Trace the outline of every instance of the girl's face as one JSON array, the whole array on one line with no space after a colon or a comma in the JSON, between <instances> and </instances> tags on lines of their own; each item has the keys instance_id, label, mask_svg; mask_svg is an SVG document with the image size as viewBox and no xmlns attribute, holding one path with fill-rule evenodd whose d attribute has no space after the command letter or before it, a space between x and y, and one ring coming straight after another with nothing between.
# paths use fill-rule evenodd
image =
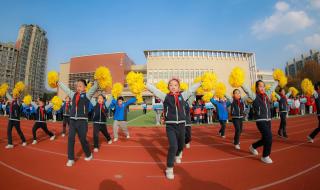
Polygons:
<instances>
[{"instance_id":1,"label":"girl's face","mask_svg":"<svg viewBox=\"0 0 320 190\"><path fill-rule=\"evenodd\" d=\"M257 92L262 94L265 93L265 84L263 82L259 82L257 88Z\"/></svg>"},{"instance_id":2,"label":"girl's face","mask_svg":"<svg viewBox=\"0 0 320 190\"><path fill-rule=\"evenodd\" d=\"M86 91L85 90L86 87L83 82L79 81L78 81L76 85L77 91L77 92L81 93Z\"/></svg>"},{"instance_id":3,"label":"girl's face","mask_svg":"<svg viewBox=\"0 0 320 190\"><path fill-rule=\"evenodd\" d=\"M98 103L101 104L104 102L104 98L102 96L98 96Z\"/></svg>"},{"instance_id":4,"label":"girl's face","mask_svg":"<svg viewBox=\"0 0 320 190\"><path fill-rule=\"evenodd\" d=\"M70 101L70 97L68 95L66 98L67 103L68 102Z\"/></svg>"},{"instance_id":5,"label":"girl's face","mask_svg":"<svg viewBox=\"0 0 320 190\"><path fill-rule=\"evenodd\" d=\"M283 97L285 94L285 90L283 88L280 92L280 93Z\"/></svg>"},{"instance_id":6,"label":"girl's face","mask_svg":"<svg viewBox=\"0 0 320 190\"><path fill-rule=\"evenodd\" d=\"M171 80L169 83L169 88L170 92L175 93L179 92L180 91L180 87L178 82L175 80Z\"/></svg>"},{"instance_id":7,"label":"girl's face","mask_svg":"<svg viewBox=\"0 0 320 190\"><path fill-rule=\"evenodd\" d=\"M123 103L123 101L119 99L117 102L118 102L118 105L122 105Z\"/></svg>"},{"instance_id":8,"label":"girl's face","mask_svg":"<svg viewBox=\"0 0 320 190\"><path fill-rule=\"evenodd\" d=\"M237 91L234 91L233 95L236 100L239 100L241 98L241 94L239 90L235 90Z\"/></svg>"}]
</instances>

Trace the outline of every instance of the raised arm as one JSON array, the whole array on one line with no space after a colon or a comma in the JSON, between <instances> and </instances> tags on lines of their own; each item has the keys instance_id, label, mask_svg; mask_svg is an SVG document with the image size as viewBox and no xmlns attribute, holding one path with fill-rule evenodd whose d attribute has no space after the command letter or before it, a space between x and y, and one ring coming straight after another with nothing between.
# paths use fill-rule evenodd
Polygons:
<instances>
[{"instance_id":1,"label":"raised arm","mask_svg":"<svg viewBox=\"0 0 320 190\"><path fill-rule=\"evenodd\" d=\"M58 83L57 83L60 88L71 98L74 96L75 92L73 91L64 84L63 83L59 81Z\"/></svg>"},{"instance_id":2,"label":"raised arm","mask_svg":"<svg viewBox=\"0 0 320 190\"><path fill-rule=\"evenodd\" d=\"M278 100L282 99L281 98L279 94L275 92L275 95Z\"/></svg>"},{"instance_id":3,"label":"raised arm","mask_svg":"<svg viewBox=\"0 0 320 190\"><path fill-rule=\"evenodd\" d=\"M255 94L250 90L249 89L246 85L245 85L241 86L241 87L248 97L249 98L253 101L254 99L255 101L256 95L257 94Z\"/></svg>"},{"instance_id":4,"label":"raised arm","mask_svg":"<svg viewBox=\"0 0 320 190\"><path fill-rule=\"evenodd\" d=\"M277 87L279 83L280 82L276 81L274 83L268 91L266 91L267 96L270 98L271 98L271 95L274 90L275 92L275 90Z\"/></svg>"},{"instance_id":5,"label":"raised arm","mask_svg":"<svg viewBox=\"0 0 320 190\"><path fill-rule=\"evenodd\" d=\"M313 95L316 100L318 97L318 92L314 90Z\"/></svg>"},{"instance_id":6,"label":"raised arm","mask_svg":"<svg viewBox=\"0 0 320 190\"><path fill-rule=\"evenodd\" d=\"M95 98L91 98L91 100L90 101L93 106L95 106L97 102L96 102Z\"/></svg>"},{"instance_id":7,"label":"raised arm","mask_svg":"<svg viewBox=\"0 0 320 190\"><path fill-rule=\"evenodd\" d=\"M38 107L39 107L36 103L32 101L31 104L35 109L36 111Z\"/></svg>"},{"instance_id":8,"label":"raised arm","mask_svg":"<svg viewBox=\"0 0 320 190\"><path fill-rule=\"evenodd\" d=\"M233 102L233 98L231 98L231 96L225 94L225 98L226 98L228 102L232 103Z\"/></svg>"},{"instance_id":9,"label":"raised arm","mask_svg":"<svg viewBox=\"0 0 320 190\"><path fill-rule=\"evenodd\" d=\"M201 83L196 83L192 85L189 89L185 91L181 94L184 100L190 99L188 98L193 95L196 90L200 87Z\"/></svg>"},{"instance_id":10,"label":"raised arm","mask_svg":"<svg viewBox=\"0 0 320 190\"><path fill-rule=\"evenodd\" d=\"M126 101L124 105L127 106L132 104L136 102L138 100L134 97L132 98L130 98L127 102Z\"/></svg>"},{"instance_id":11,"label":"raised arm","mask_svg":"<svg viewBox=\"0 0 320 190\"><path fill-rule=\"evenodd\" d=\"M113 99L113 97L112 96L108 96L106 97L107 99L105 103L105 105L108 109L111 104Z\"/></svg>"},{"instance_id":12,"label":"raised arm","mask_svg":"<svg viewBox=\"0 0 320 190\"><path fill-rule=\"evenodd\" d=\"M6 96L9 101L12 101L13 99L11 95L7 92L6 91Z\"/></svg>"},{"instance_id":13,"label":"raised arm","mask_svg":"<svg viewBox=\"0 0 320 190\"><path fill-rule=\"evenodd\" d=\"M45 110L47 111L49 109L53 107L53 105L54 104L50 103L49 104L45 106Z\"/></svg>"},{"instance_id":14,"label":"raised arm","mask_svg":"<svg viewBox=\"0 0 320 190\"><path fill-rule=\"evenodd\" d=\"M154 86L154 85L147 83L146 86L146 88L156 96L162 100L163 102L166 96L166 94L161 91Z\"/></svg>"},{"instance_id":15,"label":"raised arm","mask_svg":"<svg viewBox=\"0 0 320 190\"><path fill-rule=\"evenodd\" d=\"M286 95L287 99L288 98L291 96L292 92L293 91L289 91Z\"/></svg>"},{"instance_id":16,"label":"raised arm","mask_svg":"<svg viewBox=\"0 0 320 190\"><path fill-rule=\"evenodd\" d=\"M94 81L94 84L86 94L87 98L90 100L94 94L97 89L98 89L98 85L97 81Z\"/></svg>"}]
</instances>

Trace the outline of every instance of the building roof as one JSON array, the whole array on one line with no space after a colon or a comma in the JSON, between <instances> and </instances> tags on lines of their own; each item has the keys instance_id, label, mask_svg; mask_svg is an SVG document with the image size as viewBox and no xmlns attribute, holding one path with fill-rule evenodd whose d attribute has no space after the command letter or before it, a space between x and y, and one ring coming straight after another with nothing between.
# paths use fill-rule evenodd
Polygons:
<instances>
[{"instance_id":1,"label":"building roof","mask_svg":"<svg viewBox=\"0 0 320 190\"><path fill-rule=\"evenodd\" d=\"M247 54L252 55L255 53L249 52L236 51L224 50L213 50L197 49L160 49L158 50L145 50L144 53L145 57L147 57L149 52L206 52L223 53L234 53Z\"/></svg>"}]
</instances>

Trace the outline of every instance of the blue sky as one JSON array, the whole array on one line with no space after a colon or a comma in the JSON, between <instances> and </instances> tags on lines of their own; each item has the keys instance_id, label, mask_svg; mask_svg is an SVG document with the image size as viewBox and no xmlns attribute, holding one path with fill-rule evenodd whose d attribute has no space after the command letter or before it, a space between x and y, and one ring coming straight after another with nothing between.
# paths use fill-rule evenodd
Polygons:
<instances>
[{"instance_id":1,"label":"blue sky","mask_svg":"<svg viewBox=\"0 0 320 190\"><path fill-rule=\"evenodd\" d=\"M283 68L286 61L312 48L320 49L320 0L289 0L285 1L265 0L228 0L224 1L212 0L189 0L141 1L137 0L127 1L94 0L90 1L78 0L27 0L17 0L13 1L1 0L0 23L0 42L16 41L19 25L24 24L36 24L46 30L49 41L48 60L48 70L59 70L59 63L68 61L73 56L92 54L118 52L126 52L138 64L145 64L143 50L152 49L203 49L248 51L256 53L257 68L270 70L275 67Z\"/></svg>"}]
</instances>

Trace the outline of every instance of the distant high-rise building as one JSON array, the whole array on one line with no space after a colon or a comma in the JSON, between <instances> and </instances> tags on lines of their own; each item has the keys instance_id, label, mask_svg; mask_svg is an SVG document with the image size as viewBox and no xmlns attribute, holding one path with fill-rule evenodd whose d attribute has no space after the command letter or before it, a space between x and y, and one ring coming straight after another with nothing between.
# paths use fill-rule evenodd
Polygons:
<instances>
[{"instance_id":1,"label":"distant high-rise building","mask_svg":"<svg viewBox=\"0 0 320 190\"><path fill-rule=\"evenodd\" d=\"M311 50L307 53L301 54L300 57L298 57L288 61L286 64L285 69L286 75L293 77L295 77L299 72L299 71L303 70L304 66L305 63L309 61L314 61L320 64L320 51L315 49Z\"/></svg>"},{"instance_id":2,"label":"distant high-rise building","mask_svg":"<svg viewBox=\"0 0 320 190\"><path fill-rule=\"evenodd\" d=\"M46 36L46 32L37 25L22 25L19 30L18 37L16 43L16 47L19 53L16 70L15 81L24 81L27 88L27 92L35 98L43 95L45 91L45 77L47 61L48 40Z\"/></svg>"},{"instance_id":3,"label":"distant high-rise building","mask_svg":"<svg viewBox=\"0 0 320 190\"><path fill-rule=\"evenodd\" d=\"M15 83L15 75L18 52L16 48L14 43L0 43L0 84L4 83L8 83L10 92L13 88Z\"/></svg>"}]
</instances>

